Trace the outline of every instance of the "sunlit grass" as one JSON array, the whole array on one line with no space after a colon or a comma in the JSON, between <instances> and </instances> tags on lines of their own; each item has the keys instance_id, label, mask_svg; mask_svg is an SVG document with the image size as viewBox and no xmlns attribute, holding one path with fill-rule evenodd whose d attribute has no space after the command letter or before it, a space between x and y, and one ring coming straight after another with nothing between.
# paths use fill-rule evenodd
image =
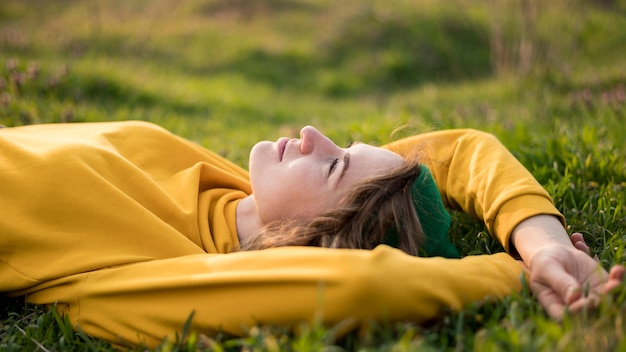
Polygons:
<instances>
[{"instance_id":1,"label":"sunlit grass","mask_svg":"<svg viewBox=\"0 0 626 352\"><path fill-rule=\"evenodd\" d=\"M604 267L626 262L626 148L624 141L626 94L626 39L626 5L622 0L604 5L581 1L509 1L503 11L493 11L498 1L303 1L121 1L56 1L10 0L0 2L0 124L11 126L26 124L140 119L156 123L246 166L248 151L256 141L297 134L302 125L314 124L341 145L353 140L382 144L407 134L446 128L477 128L496 134L545 186L568 221L568 232L581 231ZM625 289L621 288L595 312L567 318L561 323L549 319L527 291L500 302L481 302L458 312L450 312L425 327L412 324L376 324L345 336L334 333L337 327L301 326L291 331L281 327L256 326L245 337L207 336L180 327L179 341L164 341L160 350L318 350L407 351L416 350L555 351L624 350ZM0 299L0 350L112 350L110 345L74 331L57 313L13 299ZM455 213L451 236L464 255L502 251L482 226L463 214ZM534 32L522 30L522 2L536 7ZM521 38L529 35L536 55L527 62L517 52ZM508 55L493 55L497 23L506 23L500 42Z\"/></svg>"}]
</instances>

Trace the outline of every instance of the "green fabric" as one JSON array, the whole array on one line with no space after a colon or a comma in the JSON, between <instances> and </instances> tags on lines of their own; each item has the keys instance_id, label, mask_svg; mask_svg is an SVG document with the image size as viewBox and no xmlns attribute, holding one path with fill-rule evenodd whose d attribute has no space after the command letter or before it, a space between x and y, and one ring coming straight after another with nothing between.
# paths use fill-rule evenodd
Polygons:
<instances>
[{"instance_id":1,"label":"green fabric","mask_svg":"<svg viewBox=\"0 0 626 352\"><path fill-rule=\"evenodd\" d=\"M458 258L459 254L457 249L451 242L448 236L448 232L451 221L451 216L446 210L439 191L429 170L426 166L420 164L420 175L413 184L411 191L414 205L424 234L425 240L419 251L420 255L429 257L434 256L440 256L450 258ZM399 247L399 239L396 231L391 231L385 238L384 243L394 247Z\"/></svg>"}]
</instances>

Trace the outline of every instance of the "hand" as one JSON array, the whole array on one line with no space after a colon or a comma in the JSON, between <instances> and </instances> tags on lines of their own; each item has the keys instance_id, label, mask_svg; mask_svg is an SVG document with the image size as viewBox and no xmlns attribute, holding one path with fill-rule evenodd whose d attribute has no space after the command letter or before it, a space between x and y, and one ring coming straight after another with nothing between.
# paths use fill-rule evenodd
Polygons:
<instances>
[{"instance_id":1,"label":"hand","mask_svg":"<svg viewBox=\"0 0 626 352\"><path fill-rule=\"evenodd\" d=\"M535 253L529 266L530 274L530 286L537 299L551 317L560 319L563 315L566 306L570 312L576 312L586 308L597 306L603 295L607 294L622 282L625 270L623 266L614 266L608 274L599 264L598 259L589 257L589 249L580 233L574 233L571 238L572 246L565 246L561 244L546 245Z\"/></svg>"},{"instance_id":2,"label":"hand","mask_svg":"<svg viewBox=\"0 0 626 352\"><path fill-rule=\"evenodd\" d=\"M589 257L589 249L581 234L574 234L571 239L567 234L561 223L556 217L548 215L537 215L523 221L514 229L511 239L512 249L517 251L528 268L530 273L530 288L549 315L557 319L561 318L566 307L573 312L579 311L586 307L594 307L598 304L602 297L621 283L625 270L623 266L615 266L608 272L601 267L597 260Z\"/></svg>"}]
</instances>

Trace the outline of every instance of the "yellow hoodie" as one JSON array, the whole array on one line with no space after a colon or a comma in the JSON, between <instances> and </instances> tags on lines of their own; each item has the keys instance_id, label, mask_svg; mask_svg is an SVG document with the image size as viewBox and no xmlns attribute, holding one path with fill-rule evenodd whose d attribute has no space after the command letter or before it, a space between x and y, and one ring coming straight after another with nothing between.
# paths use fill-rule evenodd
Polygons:
<instances>
[{"instance_id":1,"label":"yellow hoodie","mask_svg":"<svg viewBox=\"0 0 626 352\"><path fill-rule=\"evenodd\" d=\"M237 202L251 193L247 171L209 151L147 122L125 122L39 125L0 130L0 291L12 296L25 295L29 303L54 304L86 333L118 343L145 343L154 347L166 336L173 337L194 310L193 328L208 335L221 331L240 335L256 323L288 325L304 320L352 326L374 319L381 321L425 321L438 315L443 308L460 309L469 302L506 296L520 287L521 266L505 253L453 259L412 257L384 245L371 251L294 247L226 254L238 245L235 220ZM404 155L426 145L428 165L447 204L485 220L490 232L508 248L509 234L520 221L537 214L559 215L547 193L499 142L490 135L472 130L450 130L415 136L388 146Z\"/></svg>"}]
</instances>

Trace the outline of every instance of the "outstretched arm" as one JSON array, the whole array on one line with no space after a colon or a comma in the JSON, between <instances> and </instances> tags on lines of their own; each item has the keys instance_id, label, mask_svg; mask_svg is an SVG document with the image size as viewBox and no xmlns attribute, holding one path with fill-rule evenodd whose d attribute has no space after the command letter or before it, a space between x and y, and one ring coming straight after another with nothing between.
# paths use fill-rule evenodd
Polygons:
<instances>
[{"instance_id":1,"label":"outstretched arm","mask_svg":"<svg viewBox=\"0 0 626 352\"><path fill-rule=\"evenodd\" d=\"M451 208L459 208L471 215L484 221L491 235L497 238L508 252L514 255L519 254L530 271L531 286L539 301L551 316L558 318L562 315L565 306L574 311L598 301L598 294L602 294L615 287L620 281L624 271L623 267L614 267L609 274L591 258L572 245L564 228L564 218L553 205L551 197L526 169L493 135L475 130L466 129L432 132L404 139L387 146L400 154L410 158L417 152L431 170L444 199ZM591 297L583 297L581 289L587 285L595 294Z\"/></svg>"},{"instance_id":2,"label":"outstretched arm","mask_svg":"<svg viewBox=\"0 0 626 352\"><path fill-rule=\"evenodd\" d=\"M472 302L501 298L520 288L521 265L505 253L454 259L413 257L389 246L379 246L373 250L355 250L308 247L287 247L256 251L209 255L203 254L131 264L72 276L52 281L34 289L26 296L31 303L50 304L59 303L58 307L88 334L116 342L123 340L136 344L142 342L155 347L165 335L171 337L182 328L190 313L195 311L192 329L212 336L221 332L243 334L256 323L293 326L303 321L321 323L344 328L356 327L370 319L381 322L397 322L406 320L421 322L436 318L446 309L458 310Z\"/></svg>"}]
</instances>

